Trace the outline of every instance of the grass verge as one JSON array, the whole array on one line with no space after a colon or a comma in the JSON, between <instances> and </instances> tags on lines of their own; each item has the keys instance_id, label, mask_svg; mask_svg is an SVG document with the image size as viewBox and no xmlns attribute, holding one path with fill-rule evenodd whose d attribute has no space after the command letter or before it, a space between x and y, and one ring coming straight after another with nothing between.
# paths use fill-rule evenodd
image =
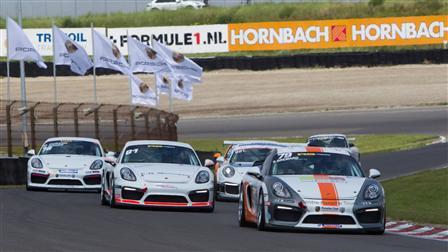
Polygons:
<instances>
[{"instance_id":1,"label":"grass verge","mask_svg":"<svg viewBox=\"0 0 448 252\"><path fill-rule=\"evenodd\" d=\"M424 172L413 175L382 182L386 192L387 216L395 220L407 220L414 221L418 223L426 223L448 225L448 168Z\"/></svg>"},{"instance_id":2,"label":"grass verge","mask_svg":"<svg viewBox=\"0 0 448 252\"><path fill-rule=\"evenodd\" d=\"M379 152L394 151L421 147L437 139L437 136L420 134L415 135L403 134L399 134L395 135L353 135L348 137L355 137L356 139L355 144L363 155L373 153ZM202 151L218 151L223 153L227 147L223 145L224 138L214 138L212 139L184 139L183 141L192 145L195 150ZM272 140L282 142L305 142L307 138L305 137L299 137L277 138L262 138L265 140ZM247 140L240 138L227 138L224 140Z\"/></svg>"}]
</instances>

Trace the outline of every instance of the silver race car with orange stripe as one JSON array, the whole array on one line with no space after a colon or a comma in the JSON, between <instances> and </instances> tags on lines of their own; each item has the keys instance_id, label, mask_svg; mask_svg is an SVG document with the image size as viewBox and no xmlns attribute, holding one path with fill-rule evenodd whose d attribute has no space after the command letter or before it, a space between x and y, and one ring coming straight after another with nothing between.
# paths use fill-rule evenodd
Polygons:
<instances>
[{"instance_id":1,"label":"silver race car with orange stripe","mask_svg":"<svg viewBox=\"0 0 448 252\"><path fill-rule=\"evenodd\" d=\"M385 193L379 182L374 179L380 176L379 170L372 169L369 172L369 177L365 177L359 164L345 149L310 147L290 147L273 150L264 162L259 173L256 168L246 174L242 179L238 211L239 226L245 226L251 223L255 223L259 230L273 228L352 230L360 230L378 234L384 233L385 227Z\"/></svg>"},{"instance_id":2,"label":"silver race car with orange stripe","mask_svg":"<svg viewBox=\"0 0 448 252\"><path fill-rule=\"evenodd\" d=\"M214 181L212 172L207 167L202 167L196 153L190 145L184 143L167 141L130 141L125 146L118 159L116 166L112 169L104 169L101 193L101 203L113 207L119 205L133 205L155 207L198 208L210 212L214 210Z\"/></svg>"}]
</instances>

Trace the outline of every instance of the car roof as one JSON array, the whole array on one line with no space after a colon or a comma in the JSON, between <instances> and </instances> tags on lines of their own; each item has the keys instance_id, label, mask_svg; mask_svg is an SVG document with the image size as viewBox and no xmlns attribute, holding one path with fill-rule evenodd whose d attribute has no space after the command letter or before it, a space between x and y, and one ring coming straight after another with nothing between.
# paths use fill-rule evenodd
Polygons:
<instances>
[{"instance_id":1,"label":"car roof","mask_svg":"<svg viewBox=\"0 0 448 252\"><path fill-rule=\"evenodd\" d=\"M346 135L342 134L316 134L318 135L313 135L308 138L308 139L313 138L317 138L332 137L342 137L347 138Z\"/></svg>"},{"instance_id":2,"label":"car roof","mask_svg":"<svg viewBox=\"0 0 448 252\"><path fill-rule=\"evenodd\" d=\"M306 152L313 153L318 152L336 154L340 154L350 156L350 154L347 150L346 148L335 148L333 147L329 148L321 147L301 146L289 146L291 147L282 148L278 148L278 153L295 152Z\"/></svg>"},{"instance_id":3,"label":"car roof","mask_svg":"<svg viewBox=\"0 0 448 252\"><path fill-rule=\"evenodd\" d=\"M45 142L54 141L68 141L73 140L91 142L95 143L100 144L100 141L97 139L92 138L78 137L54 137L46 140Z\"/></svg>"},{"instance_id":4,"label":"car roof","mask_svg":"<svg viewBox=\"0 0 448 252\"><path fill-rule=\"evenodd\" d=\"M152 140L151 140L137 140L133 141L128 141L125 145L125 147L129 146L138 145L151 145L149 144L156 145L169 145L173 146L189 148L189 149L193 149L192 146L186 143L173 141Z\"/></svg>"},{"instance_id":5,"label":"car roof","mask_svg":"<svg viewBox=\"0 0 448 252\"><path fill-rule=\"evenodd\" d=\"M277 142L276 141L264 140L228 140L224 140L224 145L243 145L258 144L262 145L269 144L281 144Z\"/></svg>"}]
</instances>

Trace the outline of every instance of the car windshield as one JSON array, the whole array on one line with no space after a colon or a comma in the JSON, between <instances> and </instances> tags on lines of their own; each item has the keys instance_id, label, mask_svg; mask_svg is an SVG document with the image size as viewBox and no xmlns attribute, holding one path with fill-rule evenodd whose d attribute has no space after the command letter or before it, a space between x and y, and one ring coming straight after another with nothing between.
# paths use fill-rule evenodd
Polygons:
<instances>
[{"instance_id":1,"label":"car windshield","mask_svg":"<svg viewBox=\"0 0 448 252\"><path fill-rule=\"evenodd\" d=\"M144 145L135 145L127 147L123 155L121 163L162 163L183 164L190 165L199 166L200 164L193 150L183 147L168 145L159 145L148 144Z\"/></svg>"},{"instance_id":2,"label":"car windshield","mask_svg":"<svg viewBox=\"0 0 448 252\"><path fill-rule=\"evenodd\" d=\"M338 136L325 136L323 137L316 137L310 138L308 142L308 146L323 147L333 147L346 148L347 146L347 142L345 138L346 137Z\"/></svg>"},{"instance_id":3,"label":"car windshield","mask_svg":"<svg viewBox=\"0 0 448 252\"><path fill-rule=\"evenodd\" d=\"M272 149L268 148L244 148L242 149L237 149L233 152L231 157L230 159L230 163L245 162L253 162L263 160L268 156Z\"/></svg>"},{"instance_id":4,"label":"car windshield","mask_svg":"<svg viewBox=\"0 0 448 252\"><path fill-rule=\"evenodd\" d=\"M363 177L364 175L360 167L356 161L349 156L339 154L325 153L291 152L289 153L282 153L275 156L269 173L272 175L335 175L346 176Z\"/></svg>"},{"instance_id":5,"label":"car windshield","mask_svg":"<svg viewBox=\"0 0 448 252\"><path fill-rule=\"evenodd\" d=\"M39 155L64 154L77 155L100 156L102 156L101 148L98 144L91 142L87 141L73 140L60 140L56 141L50 141L45 143L42 147L40 151Z\"/></svg>"}]
</instances>

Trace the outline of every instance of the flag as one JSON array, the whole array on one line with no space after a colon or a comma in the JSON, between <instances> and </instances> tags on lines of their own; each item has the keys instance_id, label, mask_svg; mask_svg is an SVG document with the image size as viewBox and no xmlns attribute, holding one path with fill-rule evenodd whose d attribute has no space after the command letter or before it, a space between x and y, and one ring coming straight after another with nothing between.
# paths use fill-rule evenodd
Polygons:
<instances>
[{"instance_id":1,"label":"flag","mask_svg":"<svg viewBox=\"0 0 448 252\"><path fill-rule=\"evenodd\" d=\"M161 57L154 49L135 39L128 35L128 37L129 64L132 72L140 72L153 73L163 71L169 71L167 64Z\"/></svg>"},{"instance_id":2,"label":"flag","mask_svg":"<svg viewBox=\"0 0 448 252\"><path fill-rule=\"evenodd\" d=\"M172 72L177 76L181 76L185 79L192 83L196 83L201 81L202 77L202 73L203 69L198 65L190 59L186 57L182 54L171 50L164 45L154 40L153 41L153 47L167 63Z\"/></svg>"},{"instance_id":3,"label":"flag","mask_svg":"<svg viewBox=\"0 0 448 252\"><path fill-rule=\"evenodd\" d=\"M168 95L170 91L170 86L172 82L173 77L171 73L167 72L157 72L156 74L155 72L155 77L156 81L157 89L158 94L166 94Z\"/></svg>"},{"instance_id":4,"label":"flag","mask_svg":"<svg viewBox=\"0 0 448 252\"><path fill-rule=\"evenodd\" d=\"M191 101L193 97L193 83L189 82L190 81L185 78L177 76L175 76L172 80L171 84L172 86L171 93L172 91L172 97L178 99L187 101Z\"/></svg>"},{"instance_id":5,"label":"flag","mask_svg":"<svg viewBox=\"0 0 448 252\"><path fill-rule=\"evenodd\" d=\"M71 39L62 31L56 26L53 26L54 41L55 51L55 65L70 65L71 70L79 75L83 75L93 66L92 62L84 48Z\"/></svg>"},{"instance_id":6,"label":"flag","mask_svg":"<svg viewBox=\"0 0 448 252\"><path fill-rule=\"evenodd\" d=\"M39 53L35 49L30 41L19 25L12 19L8 17L7 20L7 28L8 50L8 60L20 60L36 62L39 67L46 69L47 67Z\"/></svg>"},{"instance_id":7,"label":"flag","mask_svg":"<svg viewBox=\"0 0 448 252\"><path fill-rule=\"evenodd\" d=\"M158 97L151 87L149 87L148 83L147 83L135 78L129 77L131 82L131 86L132 104L136 105L151 106L157 106L158 101Z\"/></svg>"},{"instance_id":8,"label":"flag","mask_svg":"<svg viewBox=\"0 0 448 252\"><path fill-rule=\"evenodd\" d=\"M94 48L93 48L95 63L95 67L98 67L112 69L120 72L126 75L133 76L133 75L126 60L118 48L118 47L113 44L113 42L106 38L95 30L93 32Z\"/></svg>"}]
</instances>

